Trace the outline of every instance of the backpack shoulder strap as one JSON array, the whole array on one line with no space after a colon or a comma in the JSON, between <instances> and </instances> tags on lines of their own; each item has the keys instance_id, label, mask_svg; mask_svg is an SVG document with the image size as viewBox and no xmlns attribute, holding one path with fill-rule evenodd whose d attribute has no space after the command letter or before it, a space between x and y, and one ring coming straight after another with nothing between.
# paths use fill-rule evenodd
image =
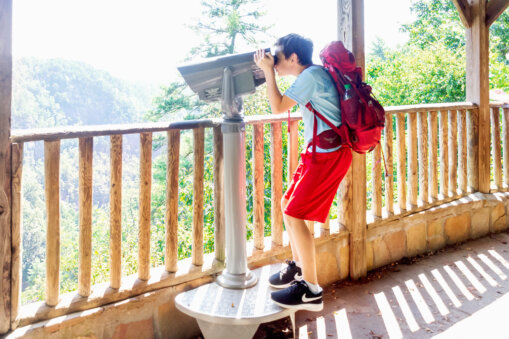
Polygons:
<instances>
[{"instance_id":1,"label":"backpack shoulder strap","mask_svg":"<svg viewBox=\"0 0 509 339\"><path fill-rule=\"evenodd\" d=\"M319 118L325 123L339 135L341 136L341 134L340 130L324 116L320 113L314 109L314 108L310 102L309 102L306 104L306 108L312 112L313 112L313 114Z\"/></svg>"}]
</instances>

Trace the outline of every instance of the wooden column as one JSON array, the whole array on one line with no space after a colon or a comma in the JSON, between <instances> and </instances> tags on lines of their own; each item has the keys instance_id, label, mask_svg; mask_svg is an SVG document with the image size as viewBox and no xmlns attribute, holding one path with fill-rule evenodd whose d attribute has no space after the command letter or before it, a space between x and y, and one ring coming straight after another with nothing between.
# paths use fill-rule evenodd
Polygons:
<instances>
[{"instance_id":1,"label":"wooden column","mask_svg":"<svg viewBox=\"0 0 509 339\"><path fill-rule=\"evenodd\" d=\"M417 113L408 113L408 131L407 135L408 139L408 173L409 199L410 205L412 209L417 208L418 192L418 165L417 161L418 157L418 148L417 121Z\"/></svg>"},{"instance_id":2,"label":"wooden column","mask_svg":"<svg viewBox=\"0 0 509 339\"><path fill-rule=\"evenodd\" d=\"M351 232L352 222L352 215L353 211L352 206L352 167L350 167L347 172L340 185L338 189L337 197L338 211L337 210L338 220L339 224L344 227Z\"/></svg>"},{"instance_id":3,"label":"wooden column","mask_svg":"<svg viewBox=\"0 0 509 339\"><path fill-rule=\"evenodd\" d=\"M11 221L11 146L10 142L11 118L12 74L12 0L0 0L0 268L0 333L4 333L9 330L11 317L10 313L11 307Z\"/></svg>"},{"instance_id":4,"label":"wooden column","mask_svg":"<svg viewBox=\"0 0 509 339\"><path fill-rule=\"evenodd\" d=\"M373 216L377 218L382 217L382 174L381 167L382 163L381 154L381 146L380 144L375 147L372 153L372 209L371 209Z\"/></svg>"},{"instance_id":5,"label":"wooden column","mask_svg":"<svg viewBox=\"0 0 509 339\"><path fill-rule=\"evenodd\" d=\"M398 202L400 210L400 212L406 211L406 156L405 133L405 118L404 114L398 114L396 117L396 126L397 132L396 136L398 148L397 171Z\"/></svg>"},{"instance_id":6,"label":"wooden column","mask_svg":"<svg viewBox=\"0 0 509 339\"><path fill-rule=\"evenodd\" d=\"M298 136L298 132L299 126L298 121L290 121L290 131L288 141L288 181L290 182L298 164L299 153Z\"/></svg>"},{"instance_id":7,"label":"wooden column","mask_svg":"<svg viewBox=\"0 0 509 339\"><path fill-rule=\"evenodd\" d=\"M458 135L457 128L457 110L450 110L448 114L448 119L449 133L448 138L449 160L449 179L448 177L449 185L449 194L452 196L456 196L458 193L457 176L458 166L458 146L457 139Z\"/></svg>"},{"instance_id":8,"label":"wooden column","mask_svg":"<svg viewBox=\"0 0 509 339\"><path fill-rule=\"evenodd\" d=\"M392 215L394 211L393 204L394 206L394 185L393 178L394 180L393 171L393 119L391 114L386 114L386 124L384 130L384 152L385 160L387 171L385 174L385 199L386 209L389 215Z\"/></svg>"},{"instance_id":9,"label":"wooden column","mask_svg":"<svg viewBox=\"0 0 509 339\"><path fill-rule=\"evenodd\" d=\"M486 16L487 0L471 0L470 10L472 22L471 27L466 27L466 67L467 71L466 76L466 100L477 104L479 108L476 124L478 128L478 187L472 188L484 193L488 193L490 189L490 121L489 98L489 30L486 21Z\"/></svg>"},{"instance_id":10,"label":"wooden column","mask_svg":"<svg viewBox=\"0 0 509 339\"><path fill-rule=\"evenodd\" d=\"M349 227L350 231L350 274L351 278L356 279L366 276L367 272L366 259L366 156L353 152L353 158L351 171L355 174L355 180L352 179L352 200L351 223ZM338 0L338 38L344 41L346 47L350 49L355 56L357 65L364 69L365 63L364 40L364 0Z\"/></svg>"},{"instance_id":11,"label":"wooden column","mask_svg":"<svg viewBox=\"0 0 509 339\"><path fill-rule=\"evenodd\" d=\"M12 293L11 302L11 325L12 329L16 328L18 323L17 318L21 297L22 269L22 236L23 232L22 221L22 176L23 154L23 143L12 144L12 265L11 288Z\"/></svg>"},{"instance_id":12,"label":"wooden column","mask_svg":"<svg viewBox=\"0 0 509 339\"><path fill-rule=\"evenodd\" d=\"M221 126L217 126L213 128L214 150L214 225L215 235L214 244L215 256L216 260L223 262L225 261L225 229L224 184L223 168L224 160L223 135L221 131Z\"/></svg>"},{"instance_id":13,"label":"wooden column","mask_svg":"<svg viewBox=\"0 0 509 339\"><path fill-rule=\"evenodd\" d=\"M283 217L281 207L281 200L283 196L283 186L282 182L283 178L282 153L282 130L281 123L271 123L271 201L271 223L272 227L271 232L271 236L273 244L279 246L283 244Z\"/></svg>"},{"instance_id":14,"label":"wooden column","mask_svg":"<svg viewBox=\"0 0 509 339\"><path fill-rule=\"evenodd\" d=\"M167 132L168 147L167 150L167 165L166 182L167 180L166 195L165 224L166 232L165 239L165 269L169 272L176 272L178 268L178 213L179 191L178 186L180 143L180 130L173 129Z\"/></svg>"},{"instance_id":15,"label":"wooden column","mask_svg":"<svg viewBox=\"0 0 509 339\"><path fill-rule=\"evenodd\" d=\"M204 128L197 128L193 130L194 136L194 150L193 179L193 213L192 236L193 241L192 254L192 264L199 266L203 265L203 256L204 252L203 241L204 238L203 233L203 227L204 223L203 219L204 213L203 209L204 203L204 199L203 195L204 189Z\"/></svg>"},{"instance_id":16,"label":"wooden column","mask_svg":"<svg viewBox=\"0 0 509 339\"><path fill-rule=\"evenodd\" d=\"M441 110L439 115L440 119L439 139L440 141L440 192L443 197L441 198L446 198L449 192L448 177L449 166L448 147L448 128L447 124L448 116L448 111Z\"/></svg>"},{"instance_id":17,"label":"wooden column","mask_svg":"<svg viewBox=\"0 0 509 339\"><path fill-rule=\"evenodd\" d=\"M141 280L148 280L150 276L150 235L151 213L151 194L152 160L152 133L140 133L140 174L139 209L139 235L138 239L139 245L139 256L138 278Z\"/></svg>"},{"instance_id":18,"label":"wooden column","mask_svg":"<svg viewBox=\"0 0 509 339\"><path fill-rule=\"evenodd\" d=\"M419 164L419 198L424 205L426 205L429 203L428 168L428 129L427 112L418 112L418 119L417 134L418 142Z\"/></svg>"},{"instance_id":19,"label":"wooden column","mask_svg":"<svg viewBox=\"0 0 509 339\"><path fill-rule=\"evenodd\" d=\"M468 109L467 112L467 168L468 186L467 190L470 192L477 192L479 189L479 159L479 145L478 128L479 126L477 122L478 120L478 109Z\"/></svg>"},{"instance_id":20,"label":"wooden column","mask_svg":"<svg viewBox=\"0 0 509 339\"><path fill-rule=\"evenodd\" d=\"M493 107L491 110L491 124L492 128L491 135L491 145L493 166L494 178L494 182L497 189L502 189L502 163L500 127L500 109L497 107Z\"/></svg>"},{"instance_id":21,"label":"wooden column","mask_svg":"<svg viewBox=\"0 0 509 339\"><path fill-rule=\"evenodd\" d=\"M78 291L79 295L86 297L90 295L92 268L92 175L93 169L92 165L93 155L93 137L79 138L79 231L79 262Z\"/></svg>"},{"instance_id":22,"label":"wooden column","mask_svg":"<svg viewBox=\"0 0 509 339\"><path fill-rule=\"evenodd\" d=\"M253 198L253 221L254 245L256 249L262 250L264 247L264 174L264 124L255 124L253 127L253 173L254 177Z\"/></svg>"},{"instance_id":23,"label":"wooden column","mask_svg":"<svg viewBox=\"0 0 509 339\"><path fill-rule=\"evenodd\" d=\"M458 159L458 163L459 171L458 169L459 179L458 177L459 182L458 184L460 188L462 194L467 193L468 182L467 171L467 133L466 114L466 110L461 110L457 112L459 113L458 122L458 138L459 142Z\"/></svg>"},{"instance_id":24,"label":"wooden column","mask_svg":"<svg viewBox=\"0 0 509 339\"><path fill-rule=\"evenodd\" d=\"M430 151L430 155L429 184L429 188L431 196L431 200L434 202L438 200L438 113L435 111L429 111L429 129Z\"/></svg>"},{"instance_id":25,"label":"wooden column","mask_svg":"<svg viewBox=\"0 0 509 339\"><path fill-rule=\"evenodd\" d=\"M503 164L504 180L504 184L505 186L509 186L509 108L503 108Z\"/></svg>"},{"instance_id":26,"label":"wooden column","mask_svg":"<svg viewBox=\"0 0 509 339\"><path fill-rule=\"evenodd\" d=\"M56 306L59 300L60 266L60 188L59 184L60 156L60 140L55 141L44 141L45 185L45 196L47 220L46 239L46 304L49 306Z\"/></svg>"},{"instance_id":27,"label":"wooden column","mask_svg":"<svg viewBox=\"0 0 509 339\"><path fill-rule=\"evenodd\" d=\"M110 287L114 289L120 288L122 271L121 266L122 250L121 246L122 240L122 186L122 135L112 135L110 138Z\"/></svg>"}]
</instances>

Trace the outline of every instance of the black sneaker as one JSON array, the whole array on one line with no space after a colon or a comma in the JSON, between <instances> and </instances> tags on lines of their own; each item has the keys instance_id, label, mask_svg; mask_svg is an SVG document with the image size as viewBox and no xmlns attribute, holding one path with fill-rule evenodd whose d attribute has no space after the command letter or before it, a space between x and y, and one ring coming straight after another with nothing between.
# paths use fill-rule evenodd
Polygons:
<instances>
[{"instance_id":1,"label":"black sneaker","mask_svg":"<svg viewBox=\"0 0 509 339\"><path fill-rule=\"evenodd\" d=\"M311 291L305 281L294 281L290 287L280 291L272 292L271 295L272 300L278 305L284 308L290 308L298 310L321 311L323 308L322 291L316 294Z\"/></svg>"},{"instance_id":2,"label":"black sneaker","mask_svg":"<svg viewBox=\"0 0 509 339\"><path fill-rule=\"evenodd\" d=\"M294 261L286 260L287 266L279 272L272 275L269 279L269 286L276 288L286 288L290 286L292 282L302 280L302 271L300 267L298 267Z\"/></svg>"}]
</instances>

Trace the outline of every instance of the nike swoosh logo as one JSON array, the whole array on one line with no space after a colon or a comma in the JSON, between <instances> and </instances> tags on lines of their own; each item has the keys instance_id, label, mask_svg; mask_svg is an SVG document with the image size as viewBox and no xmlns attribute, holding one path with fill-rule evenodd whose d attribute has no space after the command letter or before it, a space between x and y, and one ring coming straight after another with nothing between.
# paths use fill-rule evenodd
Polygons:
<instances>
[{"instance_id":1,"label":"nike swoosh logo","mask_svg":"<svg viewBox=\"0 0 509 339\"><path fill-rule=\"evenodd\" d=\"M302 276L297 273L294 275L294 280L301 280L302 278Z\"/></svg>"},{"instance_id":2,"label":"nike swoosh logo","mask_svg":"<svg viewBox=\"0 0 509 339\"><path fill-rule=\"evenodd\" d=\"M322 298L320 297L322 296L317 297L309 298L306 297L306 294L303 294L302 297L302 301L305 302L309 302L314 301Z\"/></svg>"}]
</instances>

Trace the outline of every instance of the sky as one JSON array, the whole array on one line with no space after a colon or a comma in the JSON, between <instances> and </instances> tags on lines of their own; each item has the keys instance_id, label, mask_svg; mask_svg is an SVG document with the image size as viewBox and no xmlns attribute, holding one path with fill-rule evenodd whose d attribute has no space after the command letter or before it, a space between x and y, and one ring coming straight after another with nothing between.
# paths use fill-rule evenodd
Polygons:
<instances>
[{"instance_id":1,"label":"sky","mask_svg":"<svg viewBox=\"0 0 509 339\"><path fill-rule=\"evenodd\" d=\"M186 26L196 21L201 13L200 0L148 0L142 1L124 0L17 0L13 2L13 54L15 58L33 56L44 58L61 58L82 61L124 79L161 85L172 81L177 73L176 68L184 59L191 48L199 44L200 38ZM336 39L336 0L261 0L267 13L261 24L273 25L271 33L275 36L280 36L293 32L312 38L315 46L315 55L329 42ZM395 47L406 40L406 36L398 31L401 24L411 21L411 15L409 10L410 0L365 0L365 37L367 50L377 36L385 40L388 46ZM271 44L257 47L272 47Z\"/></svg>"}]
</instances>

